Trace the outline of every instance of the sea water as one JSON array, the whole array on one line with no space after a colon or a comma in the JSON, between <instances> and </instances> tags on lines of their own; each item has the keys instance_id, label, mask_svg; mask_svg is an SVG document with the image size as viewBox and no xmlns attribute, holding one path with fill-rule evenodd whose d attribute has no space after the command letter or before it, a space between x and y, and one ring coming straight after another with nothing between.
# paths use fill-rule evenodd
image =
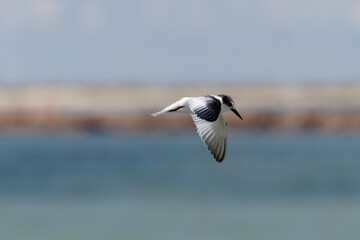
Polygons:
<instances>
[{"instance_id":1,"label":"sea water","mask_svg":"<svg viewBox=\"0 0 360 240\"><path fill-rule=\"evenodd\" d=\"M186 133L88 134L0 134L0 239L220 239L360 239L360 136L351 134L279 133L229 132L227 156L222 163L216 163L195 132Z\"/></svg>"}]
</instances>

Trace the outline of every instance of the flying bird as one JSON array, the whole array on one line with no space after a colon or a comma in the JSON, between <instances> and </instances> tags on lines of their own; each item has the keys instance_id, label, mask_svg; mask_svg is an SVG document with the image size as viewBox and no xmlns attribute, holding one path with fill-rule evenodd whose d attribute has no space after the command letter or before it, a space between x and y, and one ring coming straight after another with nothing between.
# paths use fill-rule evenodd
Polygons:
<instances>
[{"instance_id":1,"label":"flying bird","mask_svg":"<svg viewBox=\"0 0 360 240\"><path fill-rule=\"evenodd\" d=\"M218 162L222 162L225 157L226 152L227 132L227 124L223 115L224 112L231 111L242 120L241 116L236 109L234 101L230 96L223 94L217 95L209 95L194 97L184 97L158 112L151 114L153 117L169 112L178 112L191 114L198 133L210 152Z\"/></svg>"}]
</instances>

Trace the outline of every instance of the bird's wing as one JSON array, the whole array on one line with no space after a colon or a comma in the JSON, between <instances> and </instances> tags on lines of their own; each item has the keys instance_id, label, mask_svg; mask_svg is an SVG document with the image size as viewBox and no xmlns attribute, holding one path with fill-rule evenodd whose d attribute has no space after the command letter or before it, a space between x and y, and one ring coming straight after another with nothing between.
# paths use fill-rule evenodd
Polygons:
<instances>
[{"instance_id":1,"label":"bird's wing","mask_svg":"<svg viewBox=\"0 0 360 240\"><path fill-rule=\"evenodd\" d=\"M220 100L219 100L214 97L209 95L210 96L205 96L197 97L190 99L188 102L190 110L198 117L201 119L211 122L213 122L217 120L219 115L221 111L221 104Z\"/></svg>"},{"instance_id":2,"label":"bird's wing","mask_svg":"<svg viewBox=\"0 0 360 240\"><path fill-rule=\"evenodd\" d=\"M203 141L209 150L216 160L216 161L220 162L224 159L226 152L227 130L227 125L223 114L219 114L219 116L216 121L210 122L205 120L199 117L195 114L192 114L192 117L197 129L197 131Z\"/></svg>"}]
</instances>

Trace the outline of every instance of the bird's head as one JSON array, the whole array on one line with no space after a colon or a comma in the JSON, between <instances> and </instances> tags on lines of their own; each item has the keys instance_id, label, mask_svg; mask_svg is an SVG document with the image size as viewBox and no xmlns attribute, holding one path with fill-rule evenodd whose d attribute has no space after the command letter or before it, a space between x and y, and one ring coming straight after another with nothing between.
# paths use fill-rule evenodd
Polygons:
<instances>
[{"instance_id":1,"label":"bird's head","mask_svg":"<svg viewBox=\"0 0 360 240\"><path fill-rule=\"evenodd\" d=\"M229 95L224 94L220 94L218 95L222 100L223 106L226 108L224 109L229 108L226 110L230 110L237 116L242 120L242 118L238 111L236 110L234 101L233 100Z\"/></svg>"}]
</instances>

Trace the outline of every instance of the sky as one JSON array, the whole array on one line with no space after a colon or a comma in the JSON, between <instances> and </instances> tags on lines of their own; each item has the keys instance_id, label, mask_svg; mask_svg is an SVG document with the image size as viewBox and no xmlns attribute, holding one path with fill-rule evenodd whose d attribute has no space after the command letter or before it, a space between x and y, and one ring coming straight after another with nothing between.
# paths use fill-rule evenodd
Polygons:
<instances>
[{"instance_id":1,"label":"sky","mask_svg":"<svg viewBox=\"0 0 360 240\"><path fill-rule=\"evenodd\" d=\"M305 81L357 81L360 77L360 1L298 0L291 1L283 0L226 0L222 1L198 0L167 1L163 0L99 1L91 0L0 0L0 82L16 82L54 81L59 82L90 81L99 82L103 81L178 82L184 81L243 82L259 81L264 82L281 81L291 83Z\"/></svg>"}]
</instances>

